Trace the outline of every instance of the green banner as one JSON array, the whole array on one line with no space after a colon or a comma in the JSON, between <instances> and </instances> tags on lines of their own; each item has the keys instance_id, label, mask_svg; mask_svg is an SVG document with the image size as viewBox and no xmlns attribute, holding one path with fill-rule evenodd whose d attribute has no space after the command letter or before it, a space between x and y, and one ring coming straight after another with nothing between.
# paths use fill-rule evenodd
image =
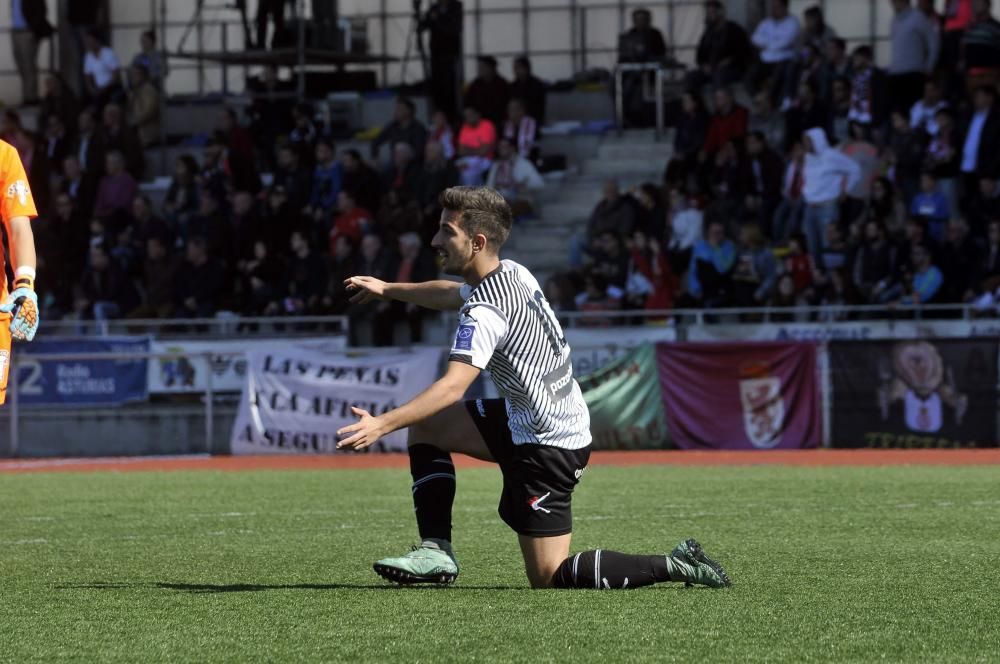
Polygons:
<instances>
[{"instance_id":1,"label":"green banner","mask_svg":"<svg viewBox=\"0 0 1000 664\"><path fill-rule=\"evenodd\" d=\"M670 447L657 369L654 344L646 343L597 371L577 378L590 411L594 449L660 449Z\"/></svg>"}]
</instances>

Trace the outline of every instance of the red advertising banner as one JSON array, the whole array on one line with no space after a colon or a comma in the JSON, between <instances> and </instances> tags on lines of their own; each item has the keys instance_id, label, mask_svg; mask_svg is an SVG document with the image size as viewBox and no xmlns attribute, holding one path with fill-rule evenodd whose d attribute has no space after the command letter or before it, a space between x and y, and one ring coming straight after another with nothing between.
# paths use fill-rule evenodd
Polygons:
<instances>
[{"instance_id":1,"label":"red advertising banner","mask_svg":"<svg viewBox=\"0 0 1000 664\"><path fill-rule=\"evenodd\" d=\"M657 343L657 361L668 427L675 446L684 449L789 449L818 447L822 439L820 389L817 372L817 347L811 343L762 342L758 343Z\"/></svg>"}]
</instances>

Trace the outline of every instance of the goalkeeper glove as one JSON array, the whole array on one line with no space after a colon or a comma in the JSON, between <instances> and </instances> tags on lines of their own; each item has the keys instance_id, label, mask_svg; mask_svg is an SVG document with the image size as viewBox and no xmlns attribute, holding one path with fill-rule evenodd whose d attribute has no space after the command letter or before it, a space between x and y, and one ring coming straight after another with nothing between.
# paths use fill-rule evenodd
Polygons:
<instances>
[{"instance_id":1,"label":"goalkeeper glove","mask_svg":"<svg viewBox=\"0 0 1000 664\"><path fill-rule=\"evenodd\" d=\"M30 276L22 275L15 278L15 289L0 307L0 313L9 313L11 317L10 329L12 338L19 341L31 341L37 332L38 324L38 315L37 296L34 290L34 281Z\"/></svg>"}]
</instances>

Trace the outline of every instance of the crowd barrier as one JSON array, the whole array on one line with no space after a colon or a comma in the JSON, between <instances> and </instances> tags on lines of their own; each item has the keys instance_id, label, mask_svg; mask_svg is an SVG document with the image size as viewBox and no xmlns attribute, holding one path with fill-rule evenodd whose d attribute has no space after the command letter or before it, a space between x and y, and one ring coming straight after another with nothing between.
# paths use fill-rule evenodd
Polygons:
<instances>
[{"instance_id":1,"label":"crowd barrier","mask_svg":"<svg viewBox=\"0 0 1000 664\"><path fill-rule=\"evenodd\" d=\"M745 311L673 313L669 323L612 327L567 325L565 333L573 348L574 370L590 407L596 447L623 449L661 447L763 449L795 447L976 447L997 445L1000 368L1000 324L994 319L916 319L747 323ZM157 339L146 334L62 338L42 337L13 353L0 455L47 456L200 452L321 454L332 450L332 432L352 418L348 407L356 402L377 413L405 402L434 379L446 359L441 345L396 349L348 349L344 334L297 338ZM405 441L399 435L382 442L381 450L402 449ZM495 396L491 383L482 380L472 396Z\"/></svg>"}]
</instances>

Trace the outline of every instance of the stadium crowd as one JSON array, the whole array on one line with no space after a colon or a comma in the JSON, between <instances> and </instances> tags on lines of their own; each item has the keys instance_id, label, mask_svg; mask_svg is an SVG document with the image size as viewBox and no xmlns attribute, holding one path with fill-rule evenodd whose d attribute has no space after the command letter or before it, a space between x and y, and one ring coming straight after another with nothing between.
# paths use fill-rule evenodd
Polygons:
<instances>
[{"instance_id":1,"label":"stadium crowd","mask_svg":"<svg viewBox=\"0 0 1000 664\"><path fill-rule=\"evenodd\" d=\"M672 114L674 149L662 180L623 192L613 179L569 249L568 270L547 283L550 301L561 310L631 309L962 302L994 306L1000 284L1000 29L987 0L953 0L941 16L932 0L894 0L889 63L876 63L871 46L846 47L815 6L800 19L789 14L785 0L771 0L770 13L751 33L726 18L722 3L707 1L705 29L682 96ZM200 157L180 156L162 206L138 191L145 172L144 148L158 143L163 66L155 57L155 36L149 32L124 76L116 54L94 34L87 38L86 92L80 99L54 74L46 78L36 133L22 126L16 111L4 113L0 136L20 150L42 211L34 226L39 253L42 319L199 318L223 311L265 316L345 313L344 277L358 272L397 282L430 279L438 272L428 243L438 220L437 194L451 185L486 183L502 191L520 218L532 219L531 192L540 187L538 139L545 117L545 89L525 57L514 60L509 81L491 56L480 57L477 76L466 88L461 119L436 111L427 127L415 117L415 104L403 96L367 154L338 148L307 102L294 102L272 67L251 83L247 115L223 109ZM376 344L391 344L393 321L408 320L413 341L421 340L421 312L404 304L376 303L351 315L371 321ZM623 60L661 59L669 49L643 10L634 13L635 26L619 40ZM630 96L629 111L643 118L646 110ZM530 220L517 232L531 234Z\"/></svg>"},{"instance_id":2,"label":"stadium crowd","mask_svg":"<svg viewBox=\"0 0 1000 664\"><path fill-rule=\"evenodd\" d=\"M888 63L876 63L871 45L848 46L826 22L819 6L807 9L801 19L790 14L785 0L770 0L769 13L751 33L726 17L722 2L706 2L706 25L674 119L674 156L666 166L662 182L649 182L626 192L609 179L585 229L574 240L569 270L549 284L549 298L565 309L591 310L688 307L740 307L865 304L888 307L911 304L972 302L993 312L1000 296L1000 110L996 89L1000 76L1000 27L987 0L949 1L940 15L933 0L894 0ZM652 53L662 41L646 17L636 17L631 41L648 44ZM649 109L633 103L628 109L637 123L649 117ZM821 317L843 317L842 309L828 305Z\"/></svg>"}]
</instances>

